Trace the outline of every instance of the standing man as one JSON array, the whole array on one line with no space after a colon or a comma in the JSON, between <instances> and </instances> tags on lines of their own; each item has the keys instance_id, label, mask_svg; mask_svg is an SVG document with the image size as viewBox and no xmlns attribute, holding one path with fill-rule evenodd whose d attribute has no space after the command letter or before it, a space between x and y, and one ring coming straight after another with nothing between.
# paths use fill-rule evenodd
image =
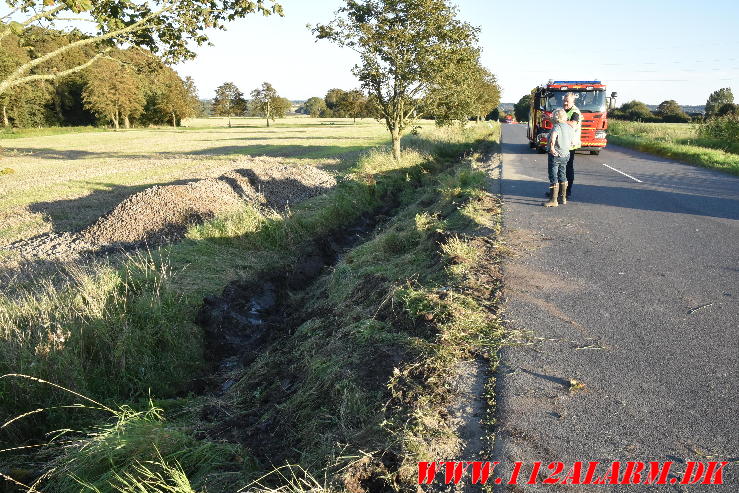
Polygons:
<instances>
[{"instance_id":1,"label":"standing man","mask_svg":"<svg viewBox=\"0 0 739 493\"><path fill-rule=\"evenodd\" d=\"M566 175L568 184L566 193L566 197L570 197L574 181L574 164L575 150L581 147L581 134L582 114L575 104L575 94L569 91L565 96L563 102L564 109L567 117L567 122L574 130L574 137L572 146L569 152L569 157L566 169Z\"/></svg>"},{"instance_id":2,"label":"standing man","mask_svg":"<svg viewBox=\"0 0 739 493\"><path fill-rule=\"evenodd\" d=\"M558 207L558 199L563 205L567 203L567 198L566 194L568 186L566 179L566 168L567 164L573 144L574 136L574 130L567 120L566 112L562 108L558 108L552 113L553 127L548 136L548 171L550 186L549 201L542 204L546 207Z\"/></svg>"}]
</instances>

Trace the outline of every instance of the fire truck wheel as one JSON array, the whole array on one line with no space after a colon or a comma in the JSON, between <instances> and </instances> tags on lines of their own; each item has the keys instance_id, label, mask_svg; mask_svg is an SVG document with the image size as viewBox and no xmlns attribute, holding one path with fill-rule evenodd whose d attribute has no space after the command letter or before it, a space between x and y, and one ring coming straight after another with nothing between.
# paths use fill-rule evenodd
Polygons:
<instances>
[{"instance_id":1,"label":"fire truck wheel","mask_svg":"<svg viewBox=\"0 0 739 493\"><path fill-rule=\"evenodd\" d=\"M545 149L541 147L537 147L537 150L539 154L543 154L547 152L546 151Z\"/></svg>"},{"instance_id":2,"label":"fire truck wheel","mask_svg":"<svg viewBox=\"0 0 739 493\"><path fill-rule=\"evenodd\" d=\"M530 141L529 140L529 145L532 149L536 147L536 144L534 142Z\"/></svg>"},{"instance_id":3,"label":"fire truck wheel","mask_svg":"<svg viewBox=\"0 0 739 493\"><path fill-rule=\"evenodd\" d=\"M596 150L591 150L590 153L592 155L599 155L600 151Z\"/></svg>"}]
</instances>

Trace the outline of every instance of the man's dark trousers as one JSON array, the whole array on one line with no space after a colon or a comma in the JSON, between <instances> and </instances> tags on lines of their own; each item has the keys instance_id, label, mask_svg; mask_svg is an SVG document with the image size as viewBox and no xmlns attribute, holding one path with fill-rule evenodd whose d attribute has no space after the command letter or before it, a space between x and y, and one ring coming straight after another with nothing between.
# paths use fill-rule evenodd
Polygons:
<instances>
[{"instance_id":1,"label":"man's dark trousers","mask_svg":"<svg viewBox=\"0 0 739 493\"><path fill-rule=\"evenodd\" d=\"M570 150L569 158L567 163L566 170L566 175L568 183L567 193L568 198L571 194L572 189L574 182L574 162L575 152L574 150Z\"/></svg>"}]
</instances>

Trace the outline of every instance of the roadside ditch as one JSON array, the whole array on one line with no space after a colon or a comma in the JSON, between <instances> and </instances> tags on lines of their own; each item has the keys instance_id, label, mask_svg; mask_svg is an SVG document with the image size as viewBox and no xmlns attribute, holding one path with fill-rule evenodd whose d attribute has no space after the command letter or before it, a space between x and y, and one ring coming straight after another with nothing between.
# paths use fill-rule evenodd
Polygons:
<instances>
[{"instance_id":1,"label":"roadside ditch","mask_svg":"<svg viewBox=\"0 0 739 493\"><path fill-rule=\"evenodd\" d=\"M344 191L329 208L321 202L287 222L266 223L245 245L264 242L282 258L228 285L219 296L207 296L196 312L207 368L181 396L152 402L150 411L119 416L117 423L62 447L50 447L43 468L44 491L64 491L81 483L104 491L122 480L142 479L142 463L165 485L185 481L191 491L347 491L351 493L378 493L416 490L417 461L484 455L486 440L481 437L487 421L489 368L503 336L497 313L497 298L500 287L498 264L499 201L491 191L488 174L479 167L491 161L497 150L496 128L482 138L412 167L355 176L362 184Z\"/></svg>"}]
</instances>

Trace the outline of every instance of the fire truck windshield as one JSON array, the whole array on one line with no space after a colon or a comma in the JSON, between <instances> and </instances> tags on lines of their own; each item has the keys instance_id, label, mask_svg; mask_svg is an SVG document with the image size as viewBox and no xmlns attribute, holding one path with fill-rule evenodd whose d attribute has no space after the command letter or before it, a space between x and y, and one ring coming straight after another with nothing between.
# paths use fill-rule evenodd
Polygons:
<instances>
[{"instance_id":1,"label":"fire truck windshield","mask_svg":"<svg viewBox=\"0 0 739 493\"><path fill-rule=\"evenodd\" d=\"M575 104L582 112L601 112L605 111L606 96L603 89L598 91L572 91L576 96ZM562 108L565 91L558 91L547 94L545 111L551 111L557 108Z\"/></svg>"}]
</instances>

